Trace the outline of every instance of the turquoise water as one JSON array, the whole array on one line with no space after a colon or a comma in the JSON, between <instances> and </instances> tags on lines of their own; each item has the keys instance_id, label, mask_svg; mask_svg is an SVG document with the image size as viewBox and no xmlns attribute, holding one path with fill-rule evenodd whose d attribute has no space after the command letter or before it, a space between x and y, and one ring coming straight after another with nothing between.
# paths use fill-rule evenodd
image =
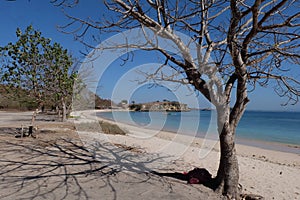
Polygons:
<instances>
[{"instance_id":1,"label":"turquoise water","mask_svg":"<svg viewBox=\"0 0 300 200\"><path fill-rule=\"evenodd\" d=\"M172 113L154 112L126 112L122 111L106 112L99 112L97 115L104 118L138 126L148 128L169 131L189 135L194 135L198 137L210 137L212 138L217 137L216 132L216 128L215 111L203 111L193 110L189 112L176 112ZM251 111L246 111L238 126L236 136L240 139L246 139L271 142L275 142L289 144L300 145L300 112L273 112Z\"/></svg>"}]
</instances>

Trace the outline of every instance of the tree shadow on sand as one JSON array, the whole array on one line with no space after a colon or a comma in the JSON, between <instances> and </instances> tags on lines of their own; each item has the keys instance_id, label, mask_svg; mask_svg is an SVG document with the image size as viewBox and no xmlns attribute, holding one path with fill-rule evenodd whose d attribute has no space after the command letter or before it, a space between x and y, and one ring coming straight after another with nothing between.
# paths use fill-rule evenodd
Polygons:
<instances>
[{"instance_id":1,"label":"tree shadow on sand","mask_svg":"<svg viewBox=\"0 0 300 200\"><path fill-rule=\"evenodd\" d=\"M216 199L222 199L208 188L184 184L184 182L179 182L149 173L154 169L147 167L154 163L163 162L164 158L157 155L153 155L145 154L134 148L129 148L123 145L113 145L109 143L105 143L95 142L87 147L83 145L79 139L61 138L46 141L39 139L28 138L17 139L10 135L0 141L0 199L130 199L138 197L142 199L193 199L197 198ZM4 130L0 128L2 134Z\"/></svg>"}]
</instances>

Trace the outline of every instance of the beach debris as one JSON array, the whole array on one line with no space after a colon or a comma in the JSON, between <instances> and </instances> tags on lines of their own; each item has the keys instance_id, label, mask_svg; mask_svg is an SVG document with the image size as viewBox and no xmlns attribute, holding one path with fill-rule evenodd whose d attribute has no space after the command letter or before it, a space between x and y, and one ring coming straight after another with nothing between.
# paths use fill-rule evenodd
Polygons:
<instances>
[{"instance_id":1,"label":"beach debris","mask_svg":"<svg viewBox=\"0 0 300 200\"><path fill-rule=\"evenodd\" d=\"M204 168L194 168L193 170L186 172L180 173L176 172L172 173L162 173L154 171L150 172L156 175L170 177L175 178L181 180L187 181L188 184L201 184L206 185L211 182L212 178L212 175Z\"/></svg>"},{"instance_id":2,"label":"beach debris","mask_svg":"<svg viewBox=\"0 0 300 200\"><path fill-rule=\"evenodd\" d=\"M188 180L187 180L189 184L203 184L207 183L212 180L212 175L204 168L193 168L195 169L183 174L186 174L188 178Z\"/></svg>"},{"instance_id":3,"label":"beach debris","mask_svg":"<svg viewBox=\"0 0 300 200\"><path fill-rule=\"evenodd\" d=\"M136 153L142 153L144 152L140 149L136 147L124 145L125 144L114 143L112 144L116 146L116 147L124 149L124 150Z\"/></svg>"},{"instance_id":4,"label":"beach debris","mask_svg":"<svg viewBox=\"0 0 300 200\"><path fill-rule=\"evenodd\" d=\"M241 196L241 200L263 200L266 199L262 196L254 194L242 194Z\"/></svg>"}]
</instances>

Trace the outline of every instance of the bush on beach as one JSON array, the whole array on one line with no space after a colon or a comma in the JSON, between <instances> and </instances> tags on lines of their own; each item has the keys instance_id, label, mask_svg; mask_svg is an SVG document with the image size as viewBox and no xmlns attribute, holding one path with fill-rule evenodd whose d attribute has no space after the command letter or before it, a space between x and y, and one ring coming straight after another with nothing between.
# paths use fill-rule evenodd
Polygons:
<instances>
[{"instance_id":1,"label":"bush on beach","mask_svg":"<svg viewBox=\"0 0 300 200\"><path fill-rule=\"evenodd\" d=\"M98 123L96 122L89 122L81 123L77 125L77 130L80 131L97 132L102 132L106 134L122 135L126 135L126 132L119 127L118 125L103 121L99 121Z\"/></svg>"}]
</instances>

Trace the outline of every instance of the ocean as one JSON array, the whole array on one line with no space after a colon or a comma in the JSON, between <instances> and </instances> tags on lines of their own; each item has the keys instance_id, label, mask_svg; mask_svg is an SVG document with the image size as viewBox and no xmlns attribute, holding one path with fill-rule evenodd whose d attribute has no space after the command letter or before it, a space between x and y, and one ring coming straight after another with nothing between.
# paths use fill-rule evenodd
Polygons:
<instances>
[{"instance_id":1,"label":"ocean","mask_svg":"<svg viewBox=\"0 0 300 200\"><path fill-rule=\"evenodd\" d=\"M167 113L161 112L126 112L122 111L102 112L97 113L98 116L104 118L145 128L161 130L200 137L217 138L216 119L215 111L208 111L192 110L189 112L171 112ZM237 128L236 133L237 139L241 141L254 141L273 142L291 145L300 146L300 112L276 112L254 111L246 111Z\"/></svg>"}]
</instances>

